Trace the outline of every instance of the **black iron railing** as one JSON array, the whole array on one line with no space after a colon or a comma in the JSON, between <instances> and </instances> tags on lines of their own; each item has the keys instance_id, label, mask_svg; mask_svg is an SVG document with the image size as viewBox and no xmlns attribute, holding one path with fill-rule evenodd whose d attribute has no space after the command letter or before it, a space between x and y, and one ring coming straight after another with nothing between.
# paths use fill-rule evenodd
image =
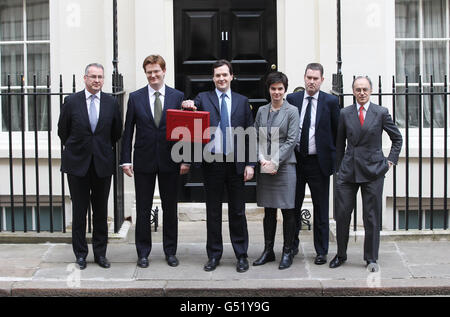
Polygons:
<instances>
[{"instance_id":1,"label":"black iron railing","mask_svg":"<svg viewBox=\"0 0 450 317\"><path fill-rule=\"evenodd\" d=\"M20 87L12 87L9 75L7 79L7 86L0 91L0 95L2 111L2 131L8 134L9 192L0 192L0 232L4 230L13 232L18 231L35 231L66 232L65 218L66 213L65 202L66 195L65 186L65 175L61 172L60 184L55 184L52 173L56 163L51 153L58 141L52 140L56 137L52 132L52 123L59 118L52 118L52 104L59 102L60 110L66 95L76 92L75 75L73 76L71 93L64 92L62 75L59 79L59 92L51 92L50 77L47 77L47 83L45 87L37 87L35 75L32 87L24 87L25 80L22 74ZM123 174L118 165L120 150L120 141L115 146L116 169L113 178L114 212L114 231L118 232L124 220L124 198ZM122 116L124 107L124 95L122 75L115 73L113 76L112 95L117 98ZM35 186L33 195L30 193L31 189L27 187L27 178L30 176L26 166L34 163ZM48 180L48 191L47 195L42 195L40 183ZM47 153L46 157L39 152L39 147L44 141L47 145ZM18 133L20 136L21 154L17 155L18 144L12 141L17 137ZM20 176L22 180L22 187L20 192L15 187L15 182ZM91 232L91 213L88 212L88 231ZM55 185L60 187L60 194L55 195ZM34 155L27 154L28 149L34 147ZM38 110L45 106L47 110L38 115ZM16 117L14 123L12 116L14 106L16 111ZM17 167L20 163L21 173L17 173ZM47 160L46 164L38 164L43 160ZM5 217L2 209L8 209ZM27 117L25 109L29 109ZM41 225L44 220L46 225ZM63 144L59 150L63 150Z\"/></svg>"},{"instance_id":2,"label":"black iron railing","mask_svg":"<svg viewBox=\"0 0 450 317\"><path fill-rule=\"evenodd\" d=\"M404 82L399 83L394 76L391 83L386 90L379 75L377 86L374 82L372 101L389 108L394 121L400 129L404 138L402 153L398 165L393 167L393 171L388 177L392 177L392 194L387 199L387 203L392 203L392 230L407 229L441 229L448 230L449 221L448 214L448 113L449 85L446 75L443 83L435 84L432 75L425 84L420 76L417 83L409 83L407 76ZM343 80L342 75L334 74L332 93L339 97L341 107L355 103L355 99L351 93L343 93ZM355 231L357 230L357 209L355 205L353 226ZM438 185L442 189L439 194L435 193Z\"/></svg>"}]
</instances>

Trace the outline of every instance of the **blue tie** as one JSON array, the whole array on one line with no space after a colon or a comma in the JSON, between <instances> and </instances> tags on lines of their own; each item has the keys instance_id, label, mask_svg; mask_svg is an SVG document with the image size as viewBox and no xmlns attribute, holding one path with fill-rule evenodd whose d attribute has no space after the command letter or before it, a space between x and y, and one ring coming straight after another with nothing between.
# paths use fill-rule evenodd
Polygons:
<instances>
[{"instance_id":1,"label":"blue tie","mask_svg":"<svg viewBox=\"0 0 450 317\"><path fill-rule=\"evenodd\" d=\"M89 118L92 132L94 132L95 131L98 120L96 107L95 106L95 100L96 96L95 95L91 95L91 101L89 109Z\"/></svg>"},{"instance_id":2,"label":"blue tie","mask_svg":"<svg viewBox=\"0 0 450 317\"><path fill-rule=\"evenodd\" d=\"M308 98L307 96L308 102L304 117L303 122L301 133L300 144L300 154L304 157L308 156L309 146L309 132L311 121L311 115L312 99L314 98L309 96Z\"/></svg>"},{"instance_id":3,"label":"blue tie","mask_svg":"<svg viewBox=\"0 0 450 317\"><path fill-rule=\"evenodd\" d=\"M221 102L221 114L220 112L221 117L220 122L220 126L222 133L222 149L224 154L227 154L229 151L231 146L228 142L227 133L227 127L230 127L228 115L227 104L225 100L226 96L224 92L221 96L222 101Z\"/></svg>"}]
</instances>

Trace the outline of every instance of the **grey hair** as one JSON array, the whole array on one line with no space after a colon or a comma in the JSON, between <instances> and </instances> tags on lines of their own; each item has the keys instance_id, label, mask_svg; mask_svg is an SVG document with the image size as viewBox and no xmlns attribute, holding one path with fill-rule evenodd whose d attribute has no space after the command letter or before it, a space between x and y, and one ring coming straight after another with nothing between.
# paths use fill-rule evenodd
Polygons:
<instances>
[{"instance_id":1,"label":"grey hair","mask_svg":"<svg viewBox=\"0 0 450 317\"><path fill-rule=\"evenodd\" d=\"M91 63L87 65L85 69L85 73L86 77L88 75L88 71L90 67L94 67L101 68L104 73L104 69L103 65L102 65L98 63Z\"/></svg>"},{"instance_id":2,"label":"grey hair","mask_svg":"<svg viewBox=\"0 0 450 317\"><path fill-rule=\"evenodd\" d=\"M354 83L359 79L365 79L369 82L370 88L371 89L373 89L373 87L371 79L367 76L358 76L356 77L355 77L352 83L352 90L354 87Z\"/></svg>"}]
</instances>

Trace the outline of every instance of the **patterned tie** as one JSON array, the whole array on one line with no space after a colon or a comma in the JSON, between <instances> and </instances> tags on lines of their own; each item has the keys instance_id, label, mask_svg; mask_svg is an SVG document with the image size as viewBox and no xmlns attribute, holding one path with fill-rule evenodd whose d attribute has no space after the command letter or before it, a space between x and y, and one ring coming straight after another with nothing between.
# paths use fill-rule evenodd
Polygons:
<instances>
[{"instance_id":1,"label":"patterned tie","mask_svg":"<svg viewBox=\"0 0 450 317\"><path fill-rule=\"evenodd\" d=\"M157 127L159 127L160 122L162 115L162 105L161 101L159 97L162 94L159 92L155 92L154 95L155 95L154 110L154 120Z\"/></svg>"},{"instance_id":2,"label":"patterned tie","mask_svg":"<svg viewBox=\"0 0 450 317\"><path fill-rule=\"evenodd\" d=\"M96 95L91 95L91 100L89 110L89 118L92 132L94 133L95 130L97 125L98 120L96 107L95 106L95 101Z\"/></svg>"},{"instance_id":3,"label":"patterned tie","mask_svg":"<svg viewBox=\"0 0 450 317\"><path fill-rule=\"evenodd\" d=\"M363 110L364 112L364 106L361 106L359 110L359 118L361 126L363 126L364 122L364 115Z\"/></svg>"},{"instance_id":4,"label":"patterned tie","mask_svg":"<svg viewBox=\"0 0 450 317\"><path fill-rule=\"evenodd\" d=\"M226 96L224 92L221 96L222 101L221 102L221 111L220 115L221 117L220 122L220 126L222 133L222 149L224 154L228 154L229 151L231 147L231 143L230 145L229 142L227 135L227 127L230 127L228 115L227 104L225 100Z\"/></svg>"},{"instance_id":5,"label":"patterned tie","mask_svg":"<svg viewBox=\"0 0 450 317\"><path fill-rule=\"evenodd\" d=\"M309 132L311 121L311 115L312 99L314 98L309 96L308 98L307 96L308 102L304 117L303 122L301 133L300 144L300 154L304 157L308 156L309 144Z\"/></svg>"}]
</instances>

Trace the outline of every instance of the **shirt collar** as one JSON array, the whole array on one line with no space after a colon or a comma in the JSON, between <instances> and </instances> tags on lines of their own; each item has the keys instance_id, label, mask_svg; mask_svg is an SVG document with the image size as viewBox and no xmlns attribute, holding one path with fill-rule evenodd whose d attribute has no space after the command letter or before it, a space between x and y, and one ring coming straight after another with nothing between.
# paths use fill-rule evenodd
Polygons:
<instances>
[{"instance_id":1,"label":"shirt collar","mask_svg":"<svg viewBox=\"0 0 450 317\"><path fill-rule=\"evenodd\" d=\"M366 104L362 105L364 108L367 113L370 103L370 102L369 100ZM357 111L359 111L361 106L359 103L356 103Z\"/></svg>"},{"instance_id":2,"label":"shirt collar","mask_svg":"<svg viewBox=\"0 0 450 317\"><path fill-rule=\"evenodd\" d=\"M86 88L85 90L85 94L86 100L90 98L92 98L90 97L94 94L91 94ZM99 92L94 95L100 100L100 96L101 92L100 90Z\"/></svg>"},{"instance_id":3,"label":"shirt collar","mask_svg":"<svg viewBox=\"0 0 450 317\"><path fill-rule=\"evenodd\" d=\"M318 91L312 96L309 95L306 91L305 89L304 98L305 99L307 99L309 97L313 97L313 100L318 100L318 98L320 91Z\"/></svg>"},{"instance_id":4,"label":"shirt collar","mask_svg":"<svg viewBox=\"0 0 450 317\"><path fill-rule=\"evenodd\" d=\"M222 97L223 92L222 92L216 88L215 91L220 101L221 95ZM231 99L231 89L228 89L225 93L228 98Z\"/></svg>"},{"instance_id":5,"label":"shirt collar","mask_svg":"<svg viewBox=\"0 0 450 317\"><path fill-rule=\"evenodd\" d=\"M149 85L148 86L149 96L153 96L153 94L157 91L154 89ZM165 96L165 85L163 85L159 91L162 96Z\"/></svg>"}]
</instances>

